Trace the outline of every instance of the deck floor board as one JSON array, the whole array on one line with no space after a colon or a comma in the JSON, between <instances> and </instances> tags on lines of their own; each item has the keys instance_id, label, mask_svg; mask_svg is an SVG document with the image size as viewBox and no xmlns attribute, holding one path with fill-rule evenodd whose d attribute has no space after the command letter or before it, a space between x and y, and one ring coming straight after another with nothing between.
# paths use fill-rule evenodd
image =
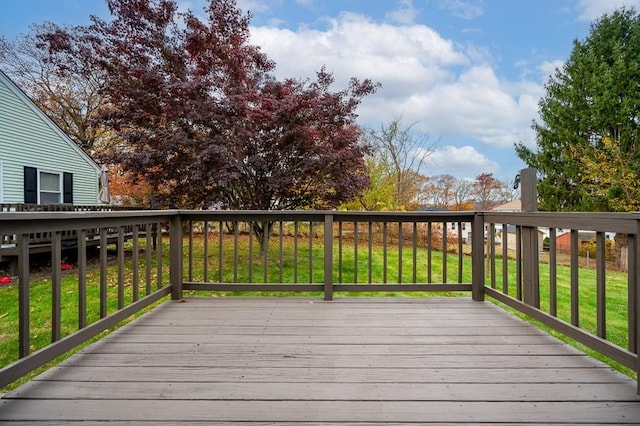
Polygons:
<instances>
[{"instance_id":1,"label":"deck floor board","mask_svg":"<svg viewBox=\"0 0 640 426\"><path fill-rule=\"evenodd\" d=\"M640 424L640 401L634 381L492 305L461 298L384 298L339 298L330 302L304 298L192 298L183 303L167 302L3 397L0 401L0 423L77 425L108 421L112 424L182 424L186 422L219 425L341 425L384 424L388 425L496 423L519 424Z\"/></svg>"}]
</instances>

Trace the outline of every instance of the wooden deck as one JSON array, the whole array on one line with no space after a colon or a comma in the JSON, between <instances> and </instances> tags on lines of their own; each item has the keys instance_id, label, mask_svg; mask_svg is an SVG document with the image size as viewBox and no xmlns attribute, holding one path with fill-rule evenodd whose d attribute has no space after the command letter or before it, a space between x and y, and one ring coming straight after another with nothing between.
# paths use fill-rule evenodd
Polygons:
<instances>
[{"instance_id":1,"label":"wooden deck","mask_svg":"<svg viewBox=\"0 0 640 426\"><path fill-rule=\"evenodd\" d=\"M304 425L507 423L512 424L640 424L640 401L635 382L488 303L474 302L465 298L387 298L383 299L349 298L325 302L318 299L288 298L193 298L184 303L168 302L9 394L0 401L0 422L63 424L91 424L108 420L116 424L176 424L187 422L199 424Z\"/></svg>"}]
</instances>

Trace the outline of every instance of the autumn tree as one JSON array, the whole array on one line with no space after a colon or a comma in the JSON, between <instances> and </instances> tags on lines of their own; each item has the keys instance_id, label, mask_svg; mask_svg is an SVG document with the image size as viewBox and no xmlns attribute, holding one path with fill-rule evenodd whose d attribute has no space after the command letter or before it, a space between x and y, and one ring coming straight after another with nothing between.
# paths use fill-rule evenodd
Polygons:
<instances>
[{"instance_id":1,"label":"autumn tree","mask_svg":"<svg viewBox=\"0 0 640 426\"><path fill-rule=\"evenodd\" d=\"M263 85L259 94L253 101L247 118L237 130L235 135L239 142L233 145L235 161L233 170L240 176L221 190L226 206L243 209L290 209L304 207L319 209L335 208L344 201L352 199L364 190L369 183L364 157L369 151L369 147L359 143L360 129L355 124L355 109L361 98L372 91L376 87L368 82L361 83L354 79L347 90L333 93L330 88L334 80L331 75L321 69L315 81L287 80L283 82L269 81Z\"/></svg>"},{"instance_id":2,"label":"autumn tree","mask_svg":"<svg viewBox=\"0 0 640 426\"><path fill-rule=\"evenodd\" d=\"M503 201L503 185L499 180L493 177L493 174L489 173L482 173L476 177L476 179L473 183L473 190L472 192L475 198L475 203L478 209L483 210L489 210Z\"/></svg>"},{"instance_id":3,"label":"autumn tree","mask_svg":"<svg viewBox=\"0 0 640 426\"><path fill-rule=\"evenodd\" d=\"M640 107L640 17L634 9L621 9L598 19L592 24L588 38L582 41L575 40L572 52L566 63L551 76L545 86L546 94L539 104L540 120L533 123L537 141L537 148L533 151L522 144L515 145L518 155L528 166L537 168L539 173L538 190L541 210L625 211L637 209L637 198L633 195L640 175ZM611 164L621 167L614 172Z\"/></svg>"},{"instance_id":4,"label":"autumn tree","mask_svg":"<svg viewBox=\"0 0 640 426\"><path fill-rule=\"evenodd\" d=\"M612 211L640 211L640 176L634 159L639 157L636 152L623 152L623 148L619 142L608 137L604 137L598 147L593 148L590 156L580 156L580 162L582 166L582 178L581 182L594 199L599 200L598 204L607 204ZM635 151L639 147L630 147Z\"/></svg>"},{"instance_id":5,"label":"autumn tree","mask_svg":"<svg viewBox=\"0 0 640 426\"><path fill-rule=\"evenodd\" d=\"M147 207L150 206L150 200L153 194L150 186L143 178L134 178L130 173L123 170L117 165L111 165L109 168L109 191L112 199L112 203L127 206Z\"/></svg>"},{"instance_id":6,"label":"autumn tree","mask_svg":"<svg viewBox=\"0 0 640 426\"><path fill-rule=\"evenodd\" d=\"M457 179L454 184L452 190L453 206L452 206L454 210L467 210L474 205L470 202L471 198L474 192L474 184L472 181L465 179Z\"/></svg>"},{"instance_id":7,"label":"autumn tree","mask_svg":"<svg viewBox=\"0 0 640 426\"><path fill-rule=\"evenodd\" d=\"M447 174L433 176L431 179L431 196L432 202L435 206L444 207L448 207L452 205L454 201L454 192L457 180L454 176Z\"/></svg>"},{"instance_id":8,"label":"autumn tree","mask_svg":"<svg viewBox=\"0 0 640 426\"><path fill-rule=\"evenodd\" d=\"M211 0L204 11L207 18L204 22L191 12L179 13L177 4L171 0L106 0L113 19L108 22L92 16L92 25L70 31L58 28L40 39L50 47L52 61L64 71L65 67L60 55L74 55L79 61L104 73L105 81L102 92L108 104L100 112L99 119L115 131L122 142L103 157L107 161L120 164L124 171L144 179L152 188L155 206L204 208L218 202L225 208L256 209L331 208L361 192L368 183L363 157L368 149L358 143L359 131L355 124L356 108L363 97L375 91L377 85L369 81L351 80L349 88L338 92L331 91L332 75L324 70L319 71L315 80L275 80L271 73L275 65L257 48L248 43L250 15L241 13L234 0Z\"/></svg>"},{"instance_id":9,"label":"autumn tree","mask_svg":"<svg viewBox=\"0 0 640 426\"><path fill-rule=\"evenodd\" d=\"M520 198L520 192L519 181L516 185L516 179L520 179L515 177L511 179L505 179L501 181L502 189L502 202L506 203Z\"/></svg>"},{"instance_id":10,"label":"autumn tree","mask_svg":"<svg viewBox=\"0 0 640 426\"><path fill-rule=\"evenodd\" d=\"M362 193L352 200L348 201L340 206L341 209L348 210L383 211L389 211L398 209L395 186L395 180L386 163L382 162L375 154L368 154L365 159L365 164L369 178L369 184Z\"/></svg>"},{"instance_id":11,"label":"autumn tree","mask_svg":"<svg viewBox=\"0 0 640 426\"><path fill-rule=\"evenodd\" d=\"M30 97L73 141L91 155L98 142L106 137L105 128L95 121L98 109L103 106L103 98L100 92L103 80L101 72L96 68L85 68L83 73L63 73L49 59L46 47L40 44L39 37L57 28L52 24L32 25L29 34L17 36L12 39L0 36L0 68L27 93ZM74 59L61 53L59 60L65 62L68 68L72 68Z\"/></svg>"},{"instance_id":12,"label":"autumn tree","mask_svg":"<svg viewBox=\"0 0 640 426\"><path fill-rule=\"evenodd\" d=\"M413 130L414 123L404 127L398 118L386 125L382 124L380 129L370 129L366 135L367 139L372 146L381 163L386 164L393 177L396 194L397 204L400 208L405 208L413 204L420 191L420 182L425 179L420 170L438 145L427 135L419 134Z\"/></svg>"}]
</instances>

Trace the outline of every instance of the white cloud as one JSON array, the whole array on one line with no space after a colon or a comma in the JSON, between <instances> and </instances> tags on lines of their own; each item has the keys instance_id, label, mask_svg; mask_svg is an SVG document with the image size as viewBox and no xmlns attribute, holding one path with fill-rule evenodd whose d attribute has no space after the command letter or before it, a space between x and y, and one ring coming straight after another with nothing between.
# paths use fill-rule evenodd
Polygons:
<instances>
[{"instance_id":1,"label":"white cloud","mask_svg":"<svg viewBox=\"0 0 640 426\"><path fill-rule=\"evenodd\" d=\"M623 7L640 9L640 0L578 0L579 19L585 21L591 21L597 19L603 15L603 14L612 12L615 10Z\"/></svg>"},{"instance_id":2,"label":"white cloud","mask_svg":"<svg viewBox=\"0 0 640 426\"><path fill-rule=\"evenodd\" d=\"M439 5L440 9L447 10L454 16L462 19L469 20L475 19L484 14L484 5L482 1L474 0L441 0Z\"/></svg>"},{"instance_id":3,"label":"white cloud","mask_svg":"<svg viewBox=\"0 0 640 426\"><path fill-rule=\"evenodd\" d=\"M499 168L498 164L490 160L471 146L453 147L455 146L446 146L431 154L427 165L424 172L430 176L442 174L450 174L455 176L474 177L482 173L495 173Z\"/></svg>"},{"instance_id":4,"label":"white cloud","mask_svg":"<svg viewBox=\"0 0 640 426\"><path fill-rule=\"evenodd\" d=\"M396 23L406 25L413 24L415 20L419 13L418 10L413 7L413 0L399 0L399 7L395 10L386 14L387 18Z\"/></svg>"},{"instance_id":5,"label":"white cloud","mask_svg":"<svg viewBox=\"0 0 640 426\"><path fill-rule=\"evenodd\" d=\"M493 148L511 148L517 141L532 146L535 141L530 122L537 116L537 102L544 93L541 83L529 81L506 81L498 77L490 64L492 55L487 49L456 44L425 25L396 25L374 22L365 16L354 14L344 14L327 21L327 27L320 29L301 28L294 30L262 26L251 28L251 42L262 47L263 51L277 63L276 74L278 78L312 78L323 65L336 76L336 89L345 88L350 77L367 78L381 82L383 86L376 94L364 99L358 110L360 124L375 127L399 117L406 123L416 123L415 130L427 133L435 138L450 137L481 143ZM477 154L467 155L464 161L475 160L483 171L491 171L495 164Z\"/></svg>"},{"instance_id":6,"label":"white cloud","mask_svg":"<svg viewBox=\"0 0 640 426\"><path fill-rule=\"evenodd\" d=\"M554 74L556 69L562 70L562 69L564 65L565 61L561 60L556 60L552 61L545 61L541 64L538 66L538 70L546 76L550 76Z\"/></svg>"},{"instance_id":7,"label":"white cloud","mask_svg":"<svg viewBox=\"0 0 640 426\"><path fill-rule=\"evenodd\" d=\"M270 27L252 27L251 32L251 42L262 47L269 57L275 60L278 66L277 73L278 77L306 78L311 76L324 65L335 74L337 83L344 87L350 77L369 78L383 83L387 97L405 96L415 90L416 85L428 83L433 84L448 78L450 73L446 67L465 64L468 60L463 52L457 50L452 42L441 37L432 29L423 25L401 26L374 23L364 16L346 13L329 21L327 30L301 28L295 31Z\"/></svg>"},{"instance_id":8,"label":"white cloud","mask_svg":"<svg viewBox=\"0 0 640 426\"><path fill-rule=\"evenodd\" d=\"M515 143L521 141L529 145L534 139L530 128L531 120L536 116L538 99L542 93L539 85L532 83L507 83L499 81L492 69L487 66L475 66L470 68L453 81L444 80L433 84L414 86L414 90L406 96L393 102L386 96L383 88L379 95L363 103L362 116L369 120L369 115L382 108L395 108L394 115L401 115L406 122L417 122L416 129L438 136L465 136L473 138L493 147L511 147ZM379 117L383 122L385 117Z\"/></svg>"}]
</instances>

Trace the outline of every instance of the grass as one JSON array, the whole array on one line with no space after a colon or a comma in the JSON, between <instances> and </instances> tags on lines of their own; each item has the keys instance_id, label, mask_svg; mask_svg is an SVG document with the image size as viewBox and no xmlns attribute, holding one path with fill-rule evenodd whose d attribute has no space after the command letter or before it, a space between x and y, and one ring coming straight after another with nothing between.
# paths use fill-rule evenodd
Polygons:
<instances>
[{"instance_id":1,"label":"grass","mask_svg":"<svg viewBox=\"0 0 640 426\"><path fill-rule=\"evenodd\" d=\"M250 274L255 282L262 282L266 266L267 274L267 283L322 283L324 279L324 250L319 239L315 239L310 247L307 239L299 239L296 258L294 237L283 237L282 249L278 238L271 238L266 260L260 253L260 249L256 243L252 245L250 254L248 236L239 237L236 244L233 236L225 236L222 247L223 267L220 271L218 260L218 241L216 237L213 245L209 245L208 273L206 278L204 272L204 244L202 235L194 235L192 274L186 264L184 279L188 281L201 282L231 282L248 283ZM345 242L341 262L337 242L334 246L333 277L335 283L368 283L370 275L372 283L384 283L385 253L381 244L372 244L371 257L371 270L369 274L369 254L367 242L361 242L357 250L357 264L354 246ZM413 251L411 247L404 247L402 253L395 247L390 246L386 253L387 283L404 283L408 284L413 282ZM443 253L433 250L431 264L431 282L439 282L458 283L458 256L450 253L446 257L446 277L444 276ZM416 254L417 274L417 282L428 282L427 268L428 258L425 248L419 248ZM462 282L470 282L471 272L470 257L465 256L463 262L463 271ZM233 267L237 258L237 272Z\"/></svg>"},{"instance_id":2,"label":"grass","mask_svg":"<svg viewBox=\"0 0 640 426\"><path fill-rule=\"evenodd\" d=\"M193 237L193 260L191 265L185 262L184 279L188 281L232 282L247 283L251 274L253 282L261 282L267 269L267 283L322 283L324 252L321 239L300 238L297 244L298 254L294 256L296 243L292 237L271 238L267 259L260 255L259 244L250 245L247 235L224 235L222 248L223 268L218 267L218 236L210 236L208 244L209 258L204 259L204 239L199 233ZM345 241L342 253L342 267L340 272L338 245L334 246L334 282L353 283L384 282L384 259L386 255L387 283L413 283L413 249L408 245L401 250L391 246L385 251L381 244L373 244L370 249L365 241L361 241L356 254L351 241ZM51 339L51 283L47 272L33 274L30 289L31 351L47 346ZM607 271L607 340L622 347L627 347L627 273ZM17 286L0 286L0 368L18 359L18 291ZM580 327L595 334L596 326L596 273L595 269L579 268ZM77 271L64 271L62 282L62 335L68 335L78 329L78 300ZM458 254L446 254L446 275L443 252L433 251L431 261L431 282L458 283ZM87 322L91 323L99 319L99 288L100 276L98 264L89 265L87 280ZM570 322L570 267L557 266L558 317ZM117 310L118 273L115 261L111 259L107 277L108 313ZM539 269L541 285L541 306L544 311L549 312L549 265L541 264ZM417 282L428 282L427 267L429 261L425 249L421 248L415 253ZM321 293L264 292L218 292L220 296L250 295L255 296L305 296L321 297ZM343 295L371 296L422 297L436 295L423 292L396 292L374 293L357 292ZM132 300L133 288L132 264L130 258L125 263L124 286L125 299L128 303ZM516 295L515 261L508 261L508 291L510 295ZM462 259L462 282L471 282L471 258L465 254ZM145 258L140 255L140 295L145 294ZM634 372L604 358L610 365L628 375L633 376ZM469 293L442 292L437 295L469 297ZM502 259L496 261L497 276L502 277ZM163 263L168 266L168 249L164 249ZM155 282L155 254L150 268ZM576 344L582 349L599 358L603 357ZM512 309L508 311L527 319ZM504 284L498 281L497 286L501 290ZM163 277L164 283L168 282L168 275ZM207 263L207 277L203 272ZM559 334L541 326L552 334ZM185 247L185 257L190 251Z\"/></svg>"}]
</instances>

